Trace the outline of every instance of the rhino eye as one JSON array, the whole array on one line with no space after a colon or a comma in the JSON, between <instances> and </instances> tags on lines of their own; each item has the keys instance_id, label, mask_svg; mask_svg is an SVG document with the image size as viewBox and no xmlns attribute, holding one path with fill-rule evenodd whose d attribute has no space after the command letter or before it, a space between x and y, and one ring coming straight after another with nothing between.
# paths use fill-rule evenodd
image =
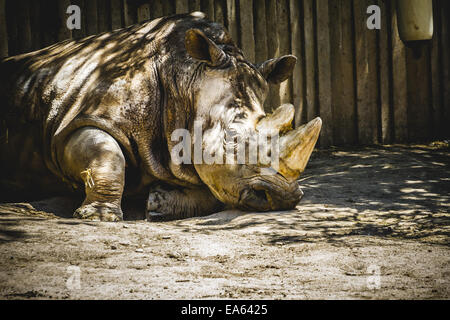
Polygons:
<instances>
[{"instance_id":1,"label":"rhino eye","mask_svg":"<svg viewBox=\"0 0 450 320\"><path fill-rule=\"evenodd\" d=\"M236 102L232 102L228 104L228 108L231 108L229 109L234 108L238 108L239 106Z\"/></svg>"},{"instance_id":2,"label":"rhino eye","mask_svg":"<svg viewBox=\"0 0 450 320\"><path fill-rule=\"evenodd\" d=\"M247 117L246 113L242 112L243 113L240 113L236 115L236 119L242 120L240 119L246 119Z\"/></svg>"}]
</instances>

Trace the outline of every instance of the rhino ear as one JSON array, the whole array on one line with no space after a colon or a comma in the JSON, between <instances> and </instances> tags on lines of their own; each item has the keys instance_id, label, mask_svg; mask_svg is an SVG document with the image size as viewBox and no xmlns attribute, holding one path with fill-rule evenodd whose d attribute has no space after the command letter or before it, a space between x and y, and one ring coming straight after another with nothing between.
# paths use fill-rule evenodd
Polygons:
<instances>
[{"instance_id":1,"label":"rhino ear","mask_svg":"<svg viewBox=\"0 0 450 320\"><path fill-rule=\"evenodd\" d=\"M227 56L225 52L221 49L199 29L189 29L185 35L185 46L188 54L193 58L206 63L211 66L216 67L224 64L227 60Z\"/></svg>"},{"instance_id":2,"label":"rhino ear","mask_svg":"<svg viewBox=\"0 0 450 320\"><path fill-rule=\"evenodd\" d=\"M297 59L294 55L286 55L279 58L267 60L258 66L258 69L260 72L269 83L278 84L284 81L292 75Z\"/></svg>"}]
</instances>

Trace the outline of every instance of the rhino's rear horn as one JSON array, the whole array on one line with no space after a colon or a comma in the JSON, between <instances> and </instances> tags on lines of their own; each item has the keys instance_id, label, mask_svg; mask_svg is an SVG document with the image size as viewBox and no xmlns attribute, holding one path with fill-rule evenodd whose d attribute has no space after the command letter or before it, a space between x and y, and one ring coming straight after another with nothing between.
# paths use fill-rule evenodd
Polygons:
<instances>
[{"instance_id":1,"label":"rhino's rear horn","mask_svg":"<svg viewBox=\"0 0 450 320\"><path fill-rule=\"evenodd\" d=\"M211 66L216 67L224 64L228 60L225 52L221 49L199 29L189 29L185 35L185 46L188 54L193 58L206 63Z\"/></svg>"},{"instance_id":2,"label":"rhino's rear horn","mask_svg":"<svg viewBox=\"0 0 450 320\"><path fill-rule=\"evenodd\" d=\"M276 130L280 133L286 132L292 129L292 122L294 118L295 110L293 104L284 104L279 107L272 113L261 119L258 123L256 127L258 131L267 130Z\"/></svg>"}]
</instances>

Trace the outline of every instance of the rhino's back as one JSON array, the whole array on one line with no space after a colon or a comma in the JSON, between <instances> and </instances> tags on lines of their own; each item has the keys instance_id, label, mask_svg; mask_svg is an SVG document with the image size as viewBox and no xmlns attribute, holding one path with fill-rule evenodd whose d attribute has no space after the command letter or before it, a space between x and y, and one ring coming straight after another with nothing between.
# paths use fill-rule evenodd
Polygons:
<instances>
[{"instance_id":1,"label":"rhino's back","mask_svg":"<svg viewBox=\"0 0 450 320\"><path fill-rule=\"evenodd\" d=\"M142 158L138 162L148 162L144 165L149 173L159 179L171 179L164 133L163 114L165 110L163 94L173 82L176 91L177 83L188 83L190 76L177 78L183 69L189 68L184 46L184 33L189 28L200 28L218 43L225 33L223 28L204 19L200 16L176 15L147 22L126 28L78 40L68 40L38 51L6 59L0 63L0 113L1 125L20 132L33 135L30 150L43 158L47 167L59 175L54 152L55 146L64 142L65 135L82 126L96 126L106 131L116 138L131 159ZM25 126L32 131L22 130L20 126ZM10 153L3 158L15 158ZM165 71L158 75L158 68Z\"/></svg>"}]
</instances>

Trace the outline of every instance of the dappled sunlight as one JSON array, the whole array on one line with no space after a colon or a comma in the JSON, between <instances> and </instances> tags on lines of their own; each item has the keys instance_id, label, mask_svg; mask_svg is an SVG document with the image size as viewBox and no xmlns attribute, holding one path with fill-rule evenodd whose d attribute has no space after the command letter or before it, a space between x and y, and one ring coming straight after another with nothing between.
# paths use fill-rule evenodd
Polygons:
<instances>
[{"instance_id":1,"label":"dappled sunlight","mask_svg":"<svg viewBox=\"0 0 450 320\"><path fill-rule=\"evenodd\" d=\"M436 150L424 148L397 146L360 149L356 151L317 151L313 155L304 176L299 180L305 195L295 210L259 213L230 210L207 216L175 221L162 224L188 233L209 235L220 231L232 231L247 237L263 237L268 244L327 242L337 245L344 245L355 236L404 239L446 245L450 245L450 171L448 165L444 167L433 163L450 163L450 155L447 149ZM24 214L33 218L70 218L81 199L55 198L29 203L2 205L1 212L5 213ZM144 199L125 198L122 206L126 220L144 220ZM9 241L25 236L19 233L11 233L11 228L6 226L0 232L4 241ZM63 219L62 224L72 220L74 224L91 223L75 219L69 220ZM207 250L219 250L219 244Z\"/></svg>"},{"instance_id":2,"label":"dappled sunlight","mask_svg":"<svg viewBox=\"0 0 450 320\"><path fill-rule=\"evenodd\" d=\"M449 171L450 155L447 150L434 150L425 148L398 146L361 149L357 151L323 151L315 152L305 174L300 180L305 196L294 211L259 213L247 213L236 211L225 211L211 216L174 222L178 226L184 228L188 231L208 232L237 229L244 233L265 234L268 243L295 243L324 241L343 244L345 239L352 236L369 236L408 239L450 245L450 215L449 211L450 197ZM443 167L438 163L448 163Z\"/></svg>"}]
</instances>

